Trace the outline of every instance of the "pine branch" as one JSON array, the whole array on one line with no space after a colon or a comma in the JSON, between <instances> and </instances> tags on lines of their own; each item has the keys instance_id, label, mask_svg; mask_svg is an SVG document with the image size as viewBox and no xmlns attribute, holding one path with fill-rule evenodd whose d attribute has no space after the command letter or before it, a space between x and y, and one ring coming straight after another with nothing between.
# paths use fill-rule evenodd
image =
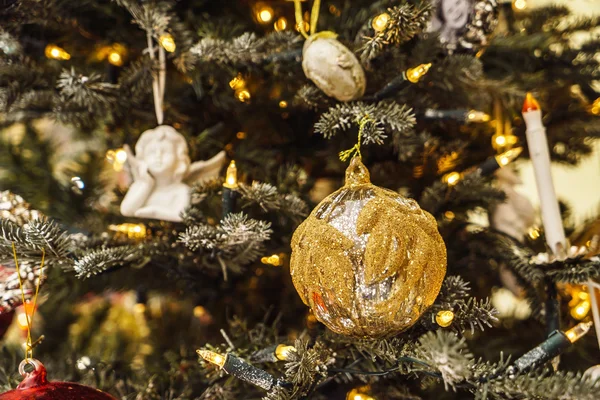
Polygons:
<instances>
[{"instance_id":1,"label":"pine branch","mask_svg":"<svg viewBox=\"0 0 600 400\"><path fill-rule=\"evenodd\" d=\"M370 340L364 340L339 336L335 341L355 349L363 357L368 360L375 361L378 359L393 364L397 363L397 359L401 356L401 350L405 340L398 337L393 337L388 339Z\"/></svg>"},{"instance_id":2,"label":"pine branch","mask_svg":"<svg viewBox=\"0 0 600 400\"><path fill-rule=\"evenodd\" d=\"M389 20L384 28L376 33L373 37L368 37L364 38L365 42L360 50L360 58L363 63L367 64L382 53L386 46L395 45L399 45L411 39L416 35L422 32L427 25L431 16L432 5L428 3L423 3L415 5L406 3L388 9Z\"/></svg>"},{"instance_id":3,"label":"pine branch","mask_svg":"<svg viewBox=\"0 0 600 400\"><path fill-rule=\"evenodd\" d=\"M63 70L57 82L57 87L61 96L63 101L67 104L87 109L90 112L98 111L110 105L116 96L116 86L108 83L102 82L99 74L93 73L89 76L85 76L76 72L74 68L70 70Z\"/></svg>"},{"instance_id":4,"label":"pine branch","mask_svg":"<svg viewBox=\"0 0 600 400\"><path fill-rule=\"evenodd\" d=\"M284 388L280 386L275 386L268 394L261 399L264 400L291 400L291 396L289 392Z\"/></svg>"},{"instance_id":5,"label":"pine branch","mask_svg":"<svg viewBox=\"0 0 600 400\"><path fill-rule=\"evenodd\" d=\"M228 55L224 49L226 45L226 41L221 39L209 38L203 38L195 45L190 50L190 52L195 58L194 62L209 62L224 63L228 62Z\"/></svg>"},{"instance_id":6,"label":"pine branch","mask_svg":"<svg viewBox=\"0 0 600 400\"><path fill-rule=\"evenodd\" d=\"M140 2L136 0L114 0L117 4L127 9L134 19L134 22L147 32L151 32L153 36L157 37L166 31L172 18L172 15L170 10L172 5L164 1L158 2Z\"/></svg>"},{"instance_id":7,"label":"pine branch","mask_svg":"<svg viewBox=\"0 0 600 400\"><path fill-rule=\"evenodd\" d=\"M0 231L2 235L2 247L7 248L12 246L12 243L18 244L27 249L38 250L38 248L27 240L27 236L23 228L15 223L6 219L0 219Z\"/></svg>"},{"instance_id":8,"label":"pine branch","mask_svg":"<svg viewBox=\"0 0 600 400\"><path fill-rule=\"evenodd\" d=\"M424 361L431 366L431 368L440 373L446 389L451 388L455 388L457 384L471 377L472 373L471 371L474 363L473 356L468 349L464 338L460 339L453 334L446 331L428 332L420 338L417 346L414 350L415 356L419 359Z\"/></svg>"},{"instance_id":9,"label":"pine branch","mask_svg":"<svg viewBox=\"0 0 600 400\"><path fill-rule=\"evenodd\" d=\"M53 109L56 119L65 123L73 123L80 126L89 126L93 124L95 115L100 114L104 115L109 114L110 107L116 103L117 95L117 85L102 82L100 75L93 73L89 77L79 74L72 68L70 71L64 70L61 74L57 82L57 88L60 94Z\"/></svg>"},{"instance_id":10,"label":"pine branch","mask_svg":"<svg viewBox=\"0 0 600 400\"><path fill-rule=\"evenodd\" d=\"M542 284L544 277L544 273L541 269L531 262L533 254L530 250L519 246L517 244L506 239L500 239L495 243L498 247L496 251L503 254L502 258L513 271L530 285L535 286ZM501 249L504 249L504 253Z\"/></svg>"},{"instance_id":11,"label":"pine branch","mask_svg":"<svg viewBox=\"0 0 600 400\"><path fill-rule=\"evenodd\" d=\"M38 219L30 221L24 228L28 242L32 244L39 249L43 248L52 253L56 257L62 258L67 256L71 243L68 234L58 227L57 224L52 221Z\"/></svg>"},{"instance_id":12,"label":"pine branch","mask_svg":"<svg viewBox=\"0 0 600 400\"><path fill-rule=\"evenodd\" d=\"M348 130L354 125L358 125L363 118L368 118L368 121L364 127L362 138L362 143L367 144L371 143L382 144L386 137L385 128L393 130L395 134L408 135L411 131L416 122L412 109L404 105L399 105L394 102L381 102L374 104L368 104L361 102L338 104L321 115L318 121L315 125L315 131L321 134L326 138L331 138L340 132Z\"/></svg>"},{"instance_id":13,"label":"pine branch","mask_svg":"<svg viewBox=\"0 0 600 400\"><path fill-rule=\"evenodd\" d=\"M425 190L419 202L422 208L428 211L434 215L440 215L447 210L452 210L458 216L465 218L467 211L480 207L484 209L489 209L495 205L504 201L505 196L503 192L493 187L483 178L479 174L473 173L466 176L454 187L448 187L448 185L440 181L436 182Z\"/></svg>"},{"instance_id":14,"label":"pine branch","mask_svg":"<svg viewBox=\"0 0 600 400\"><path fill-rule=\"evenodd\" d=\"M563 261L559 261L546 266L542 266L546 275L550 277L555 282L578 284L584 284L591 279L597 279L600 275L600 256L596 256L588 259L579 257L575 258L568 258Z\"/></svg>"},{"instance_id":15,"label":"pine branch","mask_svg":"<svg viewBox=\"0 0 600 400\"><path fill-rule=\"evenodd\" d=\"M234 65L234 66L263 64L265 61L272 62L272 58L278 54L289 50L294 46L300 43L298 35L293 34L289 32L274 32L266 36L259 38L253 33L245 33L228 41L223 39L211 37L206 37L202 39L190 49L190 53L193 57L193 63L200 63L213 62L219 64ZM291 52L293 61L296 62L296 54ZM186 67L190 68L190 63L186 63Z\"/></svg>"},{"instance_id":16,"label":"pine branch","mask_svg":"<svg viewBox=\"0 0 600 400\"><path fill-rule=\"evenodd\" d=\"M139 263L143 258L140 251L136 248L131 246L121 246L119 247L94 249L86 252L84 256L75 261L73 268L78 278L89 278L93 276L115 268Z\"/></svg>"},{"instance_id":17,"label":"pine branch","mask_svg":"<svg viewBox=\"0 0 600 400\"><path fill-rule=\"evenodd\" d=\"M246 200L245 204L241 207L245 207L253 203L258 205L266 212L270 210L277 210L279 207L279 194L276 187L268 183L258 182L254 181L251 186L245 185L240 185L240 191L244 200Z\"/></svg>"},{"instance_id":18,"label":"pine branch","mask_svg":"<svg viewBox=\"0 0 600 400\"><path fill-rule=\"evenodd\" d=\"M239 190L244 201L242 208L248 207L253 204L257 204L264 212L275 211L283 212L296 218L307 216L308 212L308 207L305 202L296 196L289 194L281 195L275 186L267 183L253 182L251 186L241 184Z\"/></svg>"},{"instance_id":19,"label":"pine branch","mask_svg":"<svg viewBox=\"0 0 600 400\"><path fill-rule=\"evenodd\" d=\"M291 397L307 394L314 383L326 376L326 361L329 356L329 352L319 342L310 348L306 340L296 340L294 346L297 352L290 352L289 357L285 364L286 372L285 371L286 380L294 384Z\"/></svg>"},{"instance_id":20,"label":"pine branch","mask_svg":"<svg viewBox=\"0 0 600 400\"><path fill-rule=\"evenodd\" d=\"M241 267L257 259L264 251L263 243L269 240L272 231L268 222L251 219L243 213L229 214L217 227L205 224L200 224L189 227L179 237L179 241L191 250L216 256L218 260L222 260L223 265L235 272L241 272Z\"/></svg>"},{"instance_id":21,"label":"pine branch","mask_svg":"<svg viewBox=\"0 0 600 400\"><path fill-rule=\"evenodd\" d=\"M468 293L470 290L469 283L459 276L447 276L444 281L437 299L436 298L435 304L440 306L440 309L451 309L456 302L464 301L469 297Z\"/></svg>"},{"instance_id":22,"label":"pine branch","mask_svg":"<svg viewBox=\"0 0 600 400\"><path fill-rule=\"evenodd\" d=\"M209 250L217 249L217 235L218 229L212 225L200 224L202 225L197 225L187 228L185 232L181 234L179 240L192 251L196 251L200 249Z\"/></svg>"},{"instance_id":23,"label":"pine branch","mask_svg":"<svg viewBox=\"0 0 600 400\"><path fill-rule=\"evenodd\" d=\"M256 34L247 32L232 40L230 46L225 47L227 58L232 61L235 60L238 62L255 63L259 61L261 56L260 53L264 45L264 41L257 38Z\"/></svg>"},{"instance_id":24,"label":"pine branch","mask_svg":"<svg viewBox=\"0 0 600 400\"><path fill-rule=\"evenodd\" d=\"M216 178L214 179L204 180L196 183L192 186L191 191L191 201L194 206L201 203L209 197L213 197L219 194L223 187L224 178Z\"/></svg>"},{"instance_id":25,"label":"pine branch","mask_svg":"<svg viewBox=\"0 0 600 400\"><path fill-rule=\"evenodd\" d=\"M330 107L333 103L330 98L325 95L322 91L315 86L311 84L306 84L301 87L297 92L294 99L294 103L301 105L309 109L313 110L317 110L322 107Z\"/></svg>"},{"instance_id":26,"label":"pine branch","mask_svg":"<svg viewBox=\"0 0 600 400\"><path fill-rule=\"evenodd\" d=\"M207 388L201 396L199 400L235 400L237 395L231 387L223 386L218 383L214 383Z\"/></svg>"},{"instance_id":27,"label":"pine branch","mask_svg":"<svg viewBox=\"0 0 600 400\"><path fill-rule=\"evenodd\" d=\"M497 398L507 398L511 399L518 398L554 400L592 400L597 398L597 393L600 388L600 380L594 381L588 377L583 377L581 373L576 373L569 371L543 371L535 370L526 374L520 375L513 378L507 377L491 380L482 386L481 390L490 393L494 393Z\"/></svg>"},{"instance_id":28,"label":"pine branch","mask_svg":"<svg viewBox=\"0 0 600 400\"><path fill-rule=\"evenodd\" d=\"M20 54L22 50L21 45L18 40L14 38L11 34L0 28L0 51L4 53L4 55L10 56L14 56Z\"/></svg>"},{"instance_id":29,"label":"pine branch","mask_svg":"<svg viewBox=\"0 0 600 400\"><path fill-rule=\"evenodd\" d=\"M22 227L6 219L0 221L0 250L5 256L12 257L12 244L15 243L18 252L20 256L39 257L43 248L45 250L48 257L65 258L67 255L70 244L67 234L60 229L54 222L41 219L31 221Z\"/></svg>"},{"instance_id":30,"label":"pine branch","mask_svg":"<svg viewBox=\"0 0 600 400\"><path fill-rule=\"evenodd\" d=\"M463 332L470 328L471 333L474 333L476 327L483 331L486 325L488 327L492 327L492 322L497 322L498 320L496 316L499 312L491 306L490 298L478 301L472 297L466 302L461 302L456 305L458 309L455 313L455 318L452 324L453 327L460 332Z\"/></svg>"},{"instance_id":31,"label":"pine branch","mask_svg":"<svg viewBox=\"0 0 600 400\"><path fill-rule=\"evenodd\" d=\"M153 64L151 59L147 57L143 57L131 63L125 68L123 70L119 77L118 85L121 90L128 94L128 98L133 99L139 99L144 97L151 93L151 88Z\"/></svg>"}]
</instances>

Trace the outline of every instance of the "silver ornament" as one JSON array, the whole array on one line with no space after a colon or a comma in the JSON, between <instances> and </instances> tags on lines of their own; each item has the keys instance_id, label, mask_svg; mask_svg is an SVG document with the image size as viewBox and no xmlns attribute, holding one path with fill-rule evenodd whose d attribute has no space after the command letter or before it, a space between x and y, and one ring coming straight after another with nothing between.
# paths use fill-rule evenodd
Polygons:
<instances>
[{"instance_id":1,"label":"silver ornament","mask_svg":"<svg viewBox=\"0 0 600 400\"><path fill-rule=\"evenodd\" d=\"M306 76L320 89L327 95L341 101L349 101L358 99L364 94L366 86L366 79L364 71L359 61L352 52L335 38L335 34L328 32L323 32L310 36L306 41L303 48L303 59L302 66Z\"/></svg>"}]
</instances>

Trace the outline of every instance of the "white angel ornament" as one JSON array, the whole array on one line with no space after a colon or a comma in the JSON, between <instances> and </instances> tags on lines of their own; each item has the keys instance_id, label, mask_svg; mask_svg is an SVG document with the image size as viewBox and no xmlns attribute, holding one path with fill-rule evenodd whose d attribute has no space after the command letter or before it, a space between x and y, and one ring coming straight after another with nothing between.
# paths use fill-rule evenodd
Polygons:
<instances>
[{"instance_id":1,"label":"white angel ornament","mask_svg":"<svg viewBox=\"0 0 600 400\"><path fill-rule=\"evenodd\" d=\"M123 216L156 219L177 222L181 222L181 212L190 204L190 184L196 181L217 177L226 160L226 155L223 150L207 161L202 161L191 163L188 152L188 147L184 137L171 126L161 125L155 128L145 131L140 137L135 147L135 157L127 145L125 149L128 155L127 160L133 179L132 183L120 207Z\"/></svg>"}]
</instances>

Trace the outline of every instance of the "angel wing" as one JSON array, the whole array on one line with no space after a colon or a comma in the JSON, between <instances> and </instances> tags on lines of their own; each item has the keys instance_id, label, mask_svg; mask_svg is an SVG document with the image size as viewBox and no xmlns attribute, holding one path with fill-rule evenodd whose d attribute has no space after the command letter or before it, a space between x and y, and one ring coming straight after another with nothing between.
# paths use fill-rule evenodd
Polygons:
<instances>
[{"instance_id":1,"label":"angel wing","mask_svg":"<svg viewBox=\"0 0 600 400\"><path fill-rule=\"evenodd\" d=\"M191 164L187 175L184 180L186 184L191 185L197 182L218 177L221 169L222 169L226 162L226 151L221 151L210 159L208 160L195 162Z\"/></svg>"}]
</instances>

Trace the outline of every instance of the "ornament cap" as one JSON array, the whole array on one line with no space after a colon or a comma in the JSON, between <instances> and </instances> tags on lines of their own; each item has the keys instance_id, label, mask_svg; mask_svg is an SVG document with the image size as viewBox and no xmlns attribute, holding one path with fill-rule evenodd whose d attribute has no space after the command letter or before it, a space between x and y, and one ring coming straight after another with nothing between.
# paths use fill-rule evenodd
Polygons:
<instances>
[{"instance_id":1,"label":"ornament cap","mask_svg":"<svg viewBox=\"0 0 600 400\"><path fill-rule=\"evenodd\" d=\"M45 367L39 360L29 358L22 361L19 366L19 373L24 377L21 383L17 387L17 389L28 389L44 385L48 383L47 378L47 373ZM28 373L24 370L26 365L30 365L33 366L34 370Z\"/></svg>"},{"instance_id":2,"label":"ornament cap","mask_svg":"<svg viewBox=\"0 0 600 400\"><path fill-rule=\"evenodd\" d=\"M362 162L361 157L355 155L352 159L346 171L345 176L345 186L355 186L369 184L371 183L370 178L370 174L367 168Z\"/></svg>"},{"instance_id":3,"label":"ornament cap","mask_svg":"<svg viewBox=\"0 0 600 400\"><path fill-rule=\"evenodd\" d=\"M522 112L526 112L540 110L540 106L538 102L533 96L530 92L527 92L525 100L523 106Z\"/></svg>"}]
</instances>

